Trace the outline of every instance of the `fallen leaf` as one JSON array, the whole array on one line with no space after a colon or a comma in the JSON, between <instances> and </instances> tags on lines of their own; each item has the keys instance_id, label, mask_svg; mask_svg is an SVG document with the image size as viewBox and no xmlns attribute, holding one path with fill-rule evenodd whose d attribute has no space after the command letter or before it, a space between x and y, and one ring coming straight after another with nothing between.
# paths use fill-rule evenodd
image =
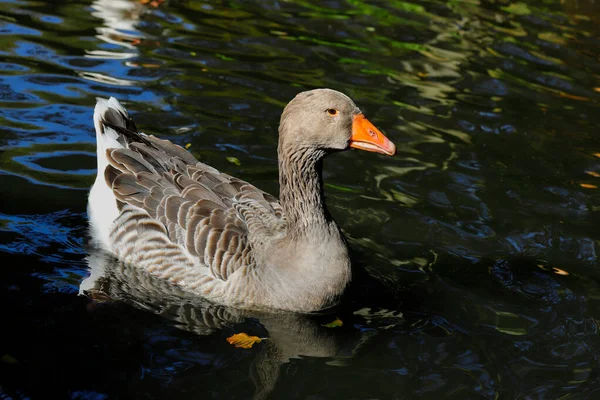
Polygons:
<instances>
[{"instance_id":1,"label":"fallen leaf","mask_svg":"<svg viewBox=\"0 0 600 400\"><path fill-rule=\"evenodd\" d=\"M561 275L566 276L570 274L568 272L558 268L554 267L553 270L553 272L559 275Z\"/></svg>"},{"instance_id":2,"label":"fallen leaf","mask_svg":"<svg viewBox=\"0 0 600 400\"><path fill-rule=\"evenodd\" d=\"M600 87L594 87L593 90L597 92L600 92Z\"/></svg>"},{"instance_id":3,"label":"fallen leaf","mask_svg":"<svg viewBox=\"0 0 600 400\"><path fill-rule=\"evenodd\" d=\"M186 149L189 149L191 147L191 143L187 143L185 146Z\"/></svg>"},{"instance_id":4,"label":"fallen leaf","mask_svg":"<svg viewBox=\"0 0 600 400\"><path fill-rule=\"evenodd\" d=\"M600 153L594 153L593 155L596 157L600 158Z\"/></svg>"},{"instance_id":5,"label":"fallen leaf","mask_svg":"<svg viewBox=\"0 0 600 400\"><path fill-rule=\"evenodd\" d=\"M241 165L241 163L239 159L235 157L226 157L227 161L236 165L239 166Z\"/></svg>"},{"instance_id":6,"label":"fallen leaf","mask_svg":"<svg viewBox=\"0 0 600 400\"><path fill-rule=\"evenodd\" d=\"M241 333L235 334L231 336L226 339L229 344L233 345L237 348L243 348L248 349L252 347L256 343L260 343L265 338L260 338L256 336L250 336L243 332Z\"/></svg>"},{"instance_id":7,"label":"fallen leaf","mask_svg":"<svg viewBox=\"0 0 600 400\"><path fill-rule=\"evenodd\" d=\"M598 186L591 184L582 183L579 185L583 188L591 189L595 189L599 187Z\"/></svg>"},{"instance_id":8,"label":"fallen leaf","mask_svg":"<svg viewBox=\"0 0 600 400\"><path fill-rule=\"evenodd\" d=\"M600 174L594 171L585 171L585 173L594 177L600 177Z\"/></svg>"},{"instance_id":9,"label":"fallen leaf","mask_svg":"<svg viewBox=\"0 0 600 400\"><path fill-rule=\"evenodd\" d=\"M343 322L341 319L337 318L332 322L325 324L320 325L327 328L334 328L343 326Z\"/></svg>"}]
</instances>

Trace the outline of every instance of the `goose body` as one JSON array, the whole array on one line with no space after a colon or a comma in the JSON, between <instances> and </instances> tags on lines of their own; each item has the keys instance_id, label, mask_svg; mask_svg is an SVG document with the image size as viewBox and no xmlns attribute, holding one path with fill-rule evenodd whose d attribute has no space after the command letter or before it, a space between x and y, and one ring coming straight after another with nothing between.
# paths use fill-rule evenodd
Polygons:
<instances>
[{"instance_id":1,"label":"goose body","mask_svg":"<svg viewBox=\"0 0 600 400\"><path fill-rule=\"evenodd\" d=\"M88 210L92 242L116 256L120 261L140 268L184 290L218 303L246 308L268 308L302 312L318 311L334 305L351 279L350 260L343 236L325 208L321 179L322 159L326 154L352 147L393 155L396 147L367 120L347 96L327 88L299 93L288 105L282 115L279 132L280 201L249 183L223 173L199 161L184 149L170 142L140 132L126 111L116 99L98 100L93 117L97 139L98 174L89 196Z\"/></svg>"}]
</instances>

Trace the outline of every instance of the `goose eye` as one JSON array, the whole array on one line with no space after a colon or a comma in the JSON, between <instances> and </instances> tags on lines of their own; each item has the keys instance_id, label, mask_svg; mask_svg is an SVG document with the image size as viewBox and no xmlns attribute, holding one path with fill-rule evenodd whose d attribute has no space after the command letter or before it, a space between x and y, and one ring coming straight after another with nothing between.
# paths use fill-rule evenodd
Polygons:
<instances>
[{"instance_id":1,"label":"goose eye","mask_svg":"<svg viewBox=\"0 0 600 400\"><path fill-rule=\"evenodd\" d=\"M325 110L327 111L329 115L334 116L338 114L338 110L334 109L330 109L332 108Z\"/></svg>"}]
</instances>

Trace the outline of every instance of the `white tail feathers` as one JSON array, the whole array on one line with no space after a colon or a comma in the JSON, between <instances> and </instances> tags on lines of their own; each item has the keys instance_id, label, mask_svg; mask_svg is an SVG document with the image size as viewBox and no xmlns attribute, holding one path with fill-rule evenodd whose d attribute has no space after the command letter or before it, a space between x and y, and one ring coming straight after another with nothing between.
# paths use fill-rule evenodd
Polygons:
<instances>
[{"instance_id":1,"label":"white tail feathers","mask_svg":"<svg viewBox=\"0 0 600 400\"><path fill-rule=\"evenodd\" d=\"M110 251L109 233L110 227L119 214L116 199L111 188L107 186L104 174L109 163L106 157L106 150L112 148L120 148L127 147L127 142L119 133L105 123L115 126L127 127L129 116L125 108L112 96L109 100L98 99L95 108L93 120L96 132L97 148L97 165L98 169L96 180L90 192L88 203L88 213L93 241Z\"/></svg>"},{"instance_id":2,"label":"white tail feathers","mask_svg":"<svg viewBox=\"0 0 600 400\"><path fill-rule=\"evenodd\" d=\"M110 122L111 124L126 127L126 120L129 116L126 110L114 97L107 100L103 99L98 99L95 109L93 118L96 131L97 146L98 152L98 158L100 162L100 153L104 154L107 148L121 148L126 146L124 141L118 141L120 134L103 123Z\"/></svg>"}]
</instances>

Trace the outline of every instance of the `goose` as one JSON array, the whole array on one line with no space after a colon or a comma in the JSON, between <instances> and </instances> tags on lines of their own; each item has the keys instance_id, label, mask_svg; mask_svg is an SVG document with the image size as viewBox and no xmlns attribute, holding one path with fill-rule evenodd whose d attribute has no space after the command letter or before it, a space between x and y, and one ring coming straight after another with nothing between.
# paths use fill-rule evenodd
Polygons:
<instances>
[{"instance_id":1,"label":"goose","mask_svg":"<svg viewBox=\"0 0 600 400\"><path fill-rule=\"evenodd\" d=\"M278 157L280 191L279 199L242 180L226 174L199 161L185 149L171 142L140 132L124 107L114 98L97 100L93 118L97 142L98 174L88 197L88 211L92 243L116 257L119 261L136 267L180 289L215 303L247 309L267 309L306 313L329 309L337 304L351 279L351 264L345 239L325 206L322 173L323 158L328 154L353 148L394 156L396 146L368 120L348 96L332 89L316 89L299 93L285 107L279 124Z\"/></svg>"}]
</instances>

